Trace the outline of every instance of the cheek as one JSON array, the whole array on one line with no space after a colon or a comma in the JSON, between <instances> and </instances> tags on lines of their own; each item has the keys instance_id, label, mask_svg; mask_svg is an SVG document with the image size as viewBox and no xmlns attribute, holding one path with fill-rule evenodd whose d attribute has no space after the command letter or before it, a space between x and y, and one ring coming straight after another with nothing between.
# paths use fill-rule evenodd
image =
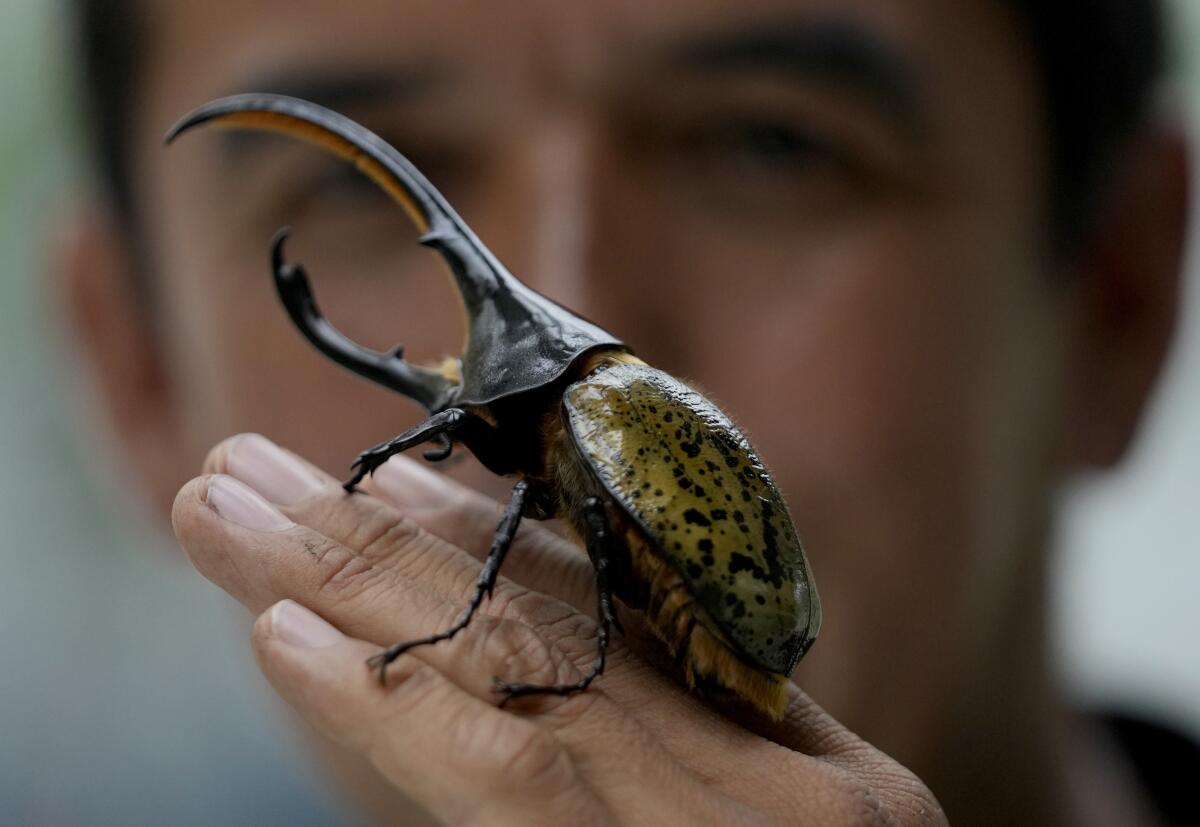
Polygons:
<instances>
[{"instance_id":1,"label":"cheek","mask_svg":"<svg viewBox=\"0 0 1200 827\"><path fill-rule=\"evenodd\" d=\"M1005 465L1024 462L1037 417L1030 413L1042 382L1031 369L1043 323L1028 316L1034 293L1005 287L1031 266L966 240L952 241L921 230L911 217L796 254L789 262L751 255L707 259L718 271L780 275L776 279L742 277L733 290L709 286L688 294L697 297L685 313L708 322L675 329L678 352L690 354L684 370L743 426L782 485L831 615L820 648L842 666L810 677L832 683L825 697L846 699L872 685L872 676L926 660L918 649L957 646L986 626L969 623L976 581L995 568L985 557L1010 553L996 540L1011 533L987 520L992 501L1001 505L1023 494ZM701 297L722 296L719 305Z\"/></svg>"}]
</instances>

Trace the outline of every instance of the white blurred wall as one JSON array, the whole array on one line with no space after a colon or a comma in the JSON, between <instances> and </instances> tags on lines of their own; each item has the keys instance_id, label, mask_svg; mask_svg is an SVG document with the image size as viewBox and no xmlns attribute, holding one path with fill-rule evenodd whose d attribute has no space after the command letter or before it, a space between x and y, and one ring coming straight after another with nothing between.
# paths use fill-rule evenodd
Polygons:
<instances>
[{"instance_id":1,"label":"white blurred wall","mask_svg":"<svg viewBox=\"0 0 1200 827\"><path fill-rule=\"evenodd\" d=\"M1157 706L1165 714L1186 718L1194 732L1200 733L1200 243L1200 210L1192 212L1192 239L1181 327L1173 356L1136 450L1117 472L1082 481L1068 493L1060 540L1061 552L1055 585L1059 601L1059 646L1065 675L1078 695L1098 704L1129 703ZM1181 70L1174 97L1188 112L1196 134L1200 134L1200 1L1174 0L1177 23L1172 29ZM1200 194L1200 157L1192 172Z\"/></svg>"}]
</instances>

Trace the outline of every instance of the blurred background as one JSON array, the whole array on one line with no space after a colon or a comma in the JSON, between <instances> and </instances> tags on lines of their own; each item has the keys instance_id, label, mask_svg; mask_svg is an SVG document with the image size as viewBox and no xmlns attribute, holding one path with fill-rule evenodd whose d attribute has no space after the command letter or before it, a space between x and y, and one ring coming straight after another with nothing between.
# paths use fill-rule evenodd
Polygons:
<instances>
[{"instance_id":1,"label":"blurred background","mask_svg":"<svg viewBox=\"0 0 1200 827\"><path fill-rule=\"evenodd\" d=\"M78 387L39 259L52 240L40 231L45 211L68 208L69 183L82 171L56 5L39 0L6 0L0 7L0 76L5 80L0 141L0 491L0 821L16 824L349 824L310 763L251 662L241 611L174 553L173 540L155 531L112 482L124 478L118 461L95 444L99 424L89 421L86 389ZM1200 437L1200 260L1193 251L1184 322L1168 373L1136 451L1117 473L1080 481L1065 493L1056 570L1058 664L1069 690L1089 705L1147 708L1176 725L1200 734ZM1174 0L1175 89L1194 120L1200 112L1200 2Z\"/></svg>"}]
</instances>

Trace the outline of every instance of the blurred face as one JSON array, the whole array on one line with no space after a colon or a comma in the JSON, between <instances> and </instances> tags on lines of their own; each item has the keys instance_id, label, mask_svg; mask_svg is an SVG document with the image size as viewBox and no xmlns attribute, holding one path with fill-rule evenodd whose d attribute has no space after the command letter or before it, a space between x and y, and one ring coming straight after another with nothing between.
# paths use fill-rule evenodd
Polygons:
<instances>
[{"instance_id":1,"label":"blurred face","mask_svg":"<svg viewBox=\"0 0 1200 827\"><path fill-rule=\"evenodd\" d=\"M405 342L410 357L431 359L460 350L462 321L440 263L416 242L402 213L348 170L311 149L277 138L201 131L163 152L161 134L185 111L216 96L245 91L291 92L333 106L366 124L413 158L516 275L624 338L649 362L696 383L742 424L781 483L809 552L827 611L823 636L798 677L818 701L885 748L920 733L942 700L927 692L998 658L1014 633L1019 574L1059 457L1061 392L1073 322L1068 288L1045 272L1044 137L1027 49L999 2L954 0L798 0L520 3L366 0L347 13L341 1L175 3L147 2L152 43L139 92L134 155L159 339L179 440L169 466L185 480L210 445L235 431L256 430L338 472L362 449L418 420L418 407L328 365L290 326L273 292L267 264L268 239L284 223L294 228L288 257L305 263L326 313L349 336L378 349ZM491 484L464 464L454 472Z\"/></svg>"}]
</instances>

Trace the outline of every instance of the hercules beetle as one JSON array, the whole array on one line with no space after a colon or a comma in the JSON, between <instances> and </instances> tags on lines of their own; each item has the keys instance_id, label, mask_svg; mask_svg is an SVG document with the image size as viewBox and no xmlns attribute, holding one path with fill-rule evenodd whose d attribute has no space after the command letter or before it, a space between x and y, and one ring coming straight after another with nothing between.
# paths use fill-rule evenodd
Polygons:
<instances>
[{"instance_id":1,"label":"hercules beetle","mask_svg":"<svg viewBox=\"0 0 1200 827\"><path fill-rule=\"evenodd\" d=\"M166 141L199 124L280 132L306 140L349 160L404 207L421 232L420 242L443 255L465 306L468 334L465 354L436 368L407 363L400 348L382 353L357 345L332 327L319 312L303 267L284 260L285 230L278 233L270 251L277 290L292 320L314 346L341 365L419 402L431 414L425 422L359 455L344 486L348 492L393 455L423 443L438 442L424 457L441 461L461 442L493 473L518 477L468 606L449 630L392 646L369 661L383 676L388 664L413 647L449 639L466 625L492 588L521 518L563 517L583 538L595 570L599 602L598 655L591 670L577 683L546 686L496 682L503 697L584 691L603 670L610 629L616 624L612 597L645 612L650 626L680 663L690 688L731 692L777 718L786 704L786 678L816 638L822 614L807 562L781 494L743 434L716 406L687 385L641 361L617 338L524 285L503 267L425 177L394 148L350 119L311 103L277 95L247 94L212 101L187 115L170 130Z\"/></svg>"}]
</instances>

